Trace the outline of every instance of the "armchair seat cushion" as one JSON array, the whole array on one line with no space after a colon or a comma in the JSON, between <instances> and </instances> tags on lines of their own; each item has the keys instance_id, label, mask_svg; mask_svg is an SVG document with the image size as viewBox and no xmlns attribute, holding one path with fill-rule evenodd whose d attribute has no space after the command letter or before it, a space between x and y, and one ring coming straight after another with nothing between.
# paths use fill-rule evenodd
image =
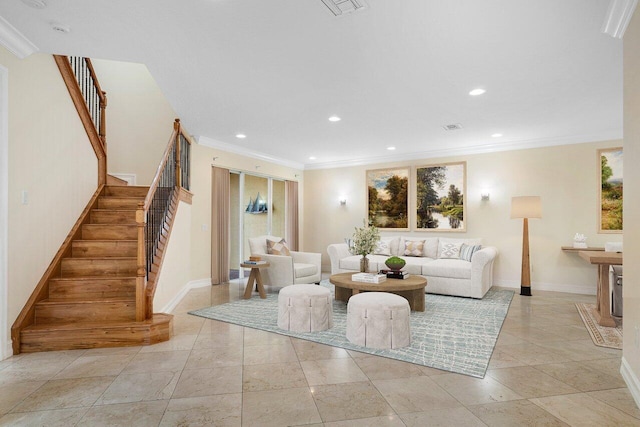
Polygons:
<instances>
[{"instance_id":1,"label":"armchair seat cushion","mask_svg":"<svg viewBox=\"0 0 640 427\"><path fill-rule=\"evenodd\" d=\"M298 263L294 263L294 269L295 279L299 278L311 276L318 274L318 269L317 265L312 264Z\"/></svg>"}]
</instances>

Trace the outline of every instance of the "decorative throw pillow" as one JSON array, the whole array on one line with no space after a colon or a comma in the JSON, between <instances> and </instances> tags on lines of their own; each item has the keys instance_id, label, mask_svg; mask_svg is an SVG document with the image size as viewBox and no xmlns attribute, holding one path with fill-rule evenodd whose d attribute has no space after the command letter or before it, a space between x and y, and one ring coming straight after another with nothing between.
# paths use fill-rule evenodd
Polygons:
<instances>
[{"instance_id":1,"label":"decorative throw pillow","mask_svg":"<svg viewBox=\"0 0 640 427\"><path fill-rule=\"evenodd\" d=\"M422 257L423 253L424 241L419 241L405 241L405 245L404 256Z\"/></svg>"},{"instance_id":2,"label":"decorative throw pillow","mask_svg":"<svg viewBox=\"0 0 640 427\"><path fill-rule=\"evenodd\" d=\"M444 259L460 259L460 249L463 243L462 242L458 243L448 242L440 242L439 247L439 258Z\"/></svg>"},{"instance_id":3,"label":"decorative throw pillow","mask_svg":"<svg viewBox=\"0 0 640 427\"><path fill-rule=\"evenodd\" d=\"M380 240L379 240L376 247L374 251L374 254L379 255L391 256L390 241Z\"/></svg>"},{"instance_id":4,"label":"decorative throw pillow","mask_svg":"<svg viewBox=\"0 0 640 427\"><path fill-rule=\"evenodd\" d=\"M481 249L481 245L471 245L465 244L463 243L460 248L459 255L459 259L471 262L472 257L474 253Z\"/></svg>"},{"instance_id":5,"label":"decorative throw pillow","mask_svg":"<svg viewBox=\"0 0 640 427\"><path fill-rule=\"evenodd\" d=\"M269 254L276 255L291 256L289 249L286 244L285 238L277 242L267 239L267 253Z\"/></svg>"}]
</instances>

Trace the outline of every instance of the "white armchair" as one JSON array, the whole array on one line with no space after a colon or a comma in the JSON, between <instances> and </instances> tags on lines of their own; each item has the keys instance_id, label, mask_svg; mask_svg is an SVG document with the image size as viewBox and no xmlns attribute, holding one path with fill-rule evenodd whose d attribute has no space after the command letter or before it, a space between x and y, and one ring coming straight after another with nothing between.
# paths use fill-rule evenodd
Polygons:
<instances>
[{"instance_id":1,"label":"white armchair","mask_svg":"<svg viewBox=\"0 0 640 427\"><path fill-rule=\"evenodd\" d=\"M282 238L273 236L260 236L253 238L249 238L250 251L252 256L259 256L270 264L269 268L261 270L264 285L272 285L281 287L296 284L300 284L319 283L321 279L321 254L295 251L290 251L291 256L273 255L267 253L267 239L272 241L279 242Z\"/></svg>"}]
</instances>

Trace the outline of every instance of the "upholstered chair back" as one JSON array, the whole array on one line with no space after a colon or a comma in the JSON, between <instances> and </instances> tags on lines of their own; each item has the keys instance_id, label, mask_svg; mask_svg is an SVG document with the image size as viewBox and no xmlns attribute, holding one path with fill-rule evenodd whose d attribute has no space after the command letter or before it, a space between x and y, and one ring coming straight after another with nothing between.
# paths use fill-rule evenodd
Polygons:
<instances>
[{"instance_id":1,"label":"upholstered chair back","mask_svg":"<svg viewBox=\"0 0 640 427\"><path fill-rule=\"evenodd\" d=\"M248 239L250 247L250 254L267 254L267 242L266 244L267 239L277 242L281 241L281 237L272 236L268 235L262 235L264 236L259 236Z\"/></svg>"}]
</instances>

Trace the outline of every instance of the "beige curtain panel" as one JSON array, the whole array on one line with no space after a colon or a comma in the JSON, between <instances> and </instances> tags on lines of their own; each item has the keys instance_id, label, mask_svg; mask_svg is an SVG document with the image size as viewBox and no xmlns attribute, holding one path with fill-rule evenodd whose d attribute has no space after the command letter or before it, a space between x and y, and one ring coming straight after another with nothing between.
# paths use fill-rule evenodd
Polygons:
<instances>
[{"instance_id":1,"label":"beige curtain panel","mask_svg":"<svg viewBox=\"0 0 640 427\"><path fill-rule=\"evenodd\" d=\"M291 250L298 251L299 249L299 228L298 205L298 182L294 181L285 181L285 197L286 201L285 204L286 208L285 225L285 238Z\"/></svg>"},{"instance_id":2,"label":"beige curtain panel","mask_svg":"<svg viewBox=\"0 0 640 427\"><path fill-rule=\"evenodd\" d=\"M230 248L229 244L230 234L230 173L228 169L213 167L212 176L212 227L211 262L211 281L213 285L229 282L230 256Z\"/></svg>"}]
</instances>

